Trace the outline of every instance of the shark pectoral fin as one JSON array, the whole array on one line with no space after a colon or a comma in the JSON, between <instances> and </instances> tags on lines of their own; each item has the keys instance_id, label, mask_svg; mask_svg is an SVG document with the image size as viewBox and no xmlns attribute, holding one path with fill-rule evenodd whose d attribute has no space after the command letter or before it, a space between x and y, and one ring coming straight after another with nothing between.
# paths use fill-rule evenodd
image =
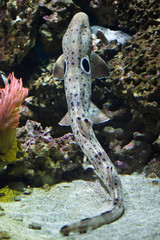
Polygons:
<instances>
[{"instance_id":1,"label":"shark pectoral fin","mask_svg":"<svg viewBox=\"0 0 160 240\"><path fill-rule=\"evenodd\" d=\"M102 111L91 102L90 104L89 111L89 116L91 120L94 124L97 124L109 121L111 119L105 115Z\"/></svg>"},{"instance_id":2,"label":"shark pectoral fin","mask_svg":"<svg viewBox=\"0 0 160 240\"><path fill-rule=\"evenodd\" d=\"M109 76L109 69L106 63L105 62L99 55L92 51L90 57L91 73L91 77L94 78L104 78Z\"/></svg>"},{"instance_id":3,"label":"shark pectoral fin","mask_svg":"<svg viewBox=\"0 0 160 240\"><path fill-rule=\"evenodd\" d=\"M54 79L63 80L64 78L64 60L63 53L57 60L53 69L53 77Z\"/></svg>"},{"instance_id":4,"label":"shark pectoral fin","mask_svg":"<svg viewBox=\"0 0 160 240\"><path fill-rule=\"evenodd\" d=\"M59 123L59 125L64 126L70 126L71 125L70 122L69 117L69 113L67 112L64 117L63 117Z\"/></svg>"}]
</instances>

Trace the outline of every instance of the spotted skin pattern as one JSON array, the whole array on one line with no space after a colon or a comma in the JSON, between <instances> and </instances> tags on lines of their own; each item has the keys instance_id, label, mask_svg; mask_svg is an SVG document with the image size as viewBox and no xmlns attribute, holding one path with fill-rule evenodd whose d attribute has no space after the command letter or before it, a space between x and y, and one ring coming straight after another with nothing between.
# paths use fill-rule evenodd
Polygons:
<instances>
[{"instance_id":1,"label":"spotted skin pattern","mask_svg":"<svg viewBox=\"0 0 160 240\"><path fill-rule=\"evenodd\" d=\"M63 57L65 64L64 83L65 87L65 91L68 107L69 119L71 127L77 142L82 150L99 174L109 193L113 203L110 210L94 217L84 219L78 222L68 225L63 226L60 231L64 236L68 236L70 232L74 232L85 233L89 230L96 229L102 225L111 223L120 217L124 211L122 186L118 175L113 164L106 153L101 146L96 137L92 128L93 123L90 118L89 114L91 91L91 74L90 59L92 47L92 41L88 17L85 13L79 12L73 17L63 38L62 44L63 52Z\"/></svg>"}]
</instances>

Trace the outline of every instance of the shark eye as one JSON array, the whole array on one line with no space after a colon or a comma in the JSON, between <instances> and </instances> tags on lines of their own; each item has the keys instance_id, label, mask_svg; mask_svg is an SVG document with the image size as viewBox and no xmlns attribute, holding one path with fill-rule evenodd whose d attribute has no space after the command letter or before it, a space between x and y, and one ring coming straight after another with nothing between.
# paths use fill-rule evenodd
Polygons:
<instances>
[{"instance_id":1,"label":"shark eye","mask_svg":"<svg viewBox=\"0 0 160 240\"><path fill-rule=\"evenodd\" d=\"M68 61L64 60L64 77L66 75L67 69L67 62Z\"/></svg>"},{"instance_id":2,"label":"shark eye","mask_svg":"<svg viewBox=\"0 0 160 240\"><path fill-rule=\"evenodd\" d=\"M87 58L82 58L81 61L81 67L84 72L88 74L90 74L90 64Z\"/></svg>"}]
</instances>

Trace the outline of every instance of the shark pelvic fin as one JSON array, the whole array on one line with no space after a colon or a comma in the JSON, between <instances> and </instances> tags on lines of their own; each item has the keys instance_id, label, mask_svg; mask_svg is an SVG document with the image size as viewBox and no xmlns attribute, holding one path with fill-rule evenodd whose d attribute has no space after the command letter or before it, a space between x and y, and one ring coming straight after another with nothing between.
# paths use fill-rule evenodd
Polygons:
<instances>
[{"instance_id":1,"label":"shark pelvic fin","mask_svg":"<svg viewBox=\"0 0 160 240\"><path fill-rule=\"evenodd\" d=\"M64 117L63 117L59 123L59 125L64 126L70 126L71 124L70 125L69 113L67 112Z\"/></svg>"},{"instance_id":2,"label":"shark pelvic fin","mask_svg":"<svg viewBox=\"0 0 160 240\"><path fill-rule=\"evenodd\" d=\"M90 101L89 113L90 120L95 124L97 124L109 121L111 119L105 115L96 105L91 102Z\"/></svg>"},{"instance_id":3,"label":"shark pelvic fin","mask_svg":"<svg viewBox=\"0 0 160 240\"><path fill-rule=\"evenodd\" d=\"M109 76L109 69L106 63L105 62L99 55L92 51L90 57L91 73L91 77L94 78L104 78Z\"/></svg>"},{"instance_id":4,"label":"shark pelvic fin","mask_svg":"<svg viewBox=\"0 0 160 240\"><path fill-rule=\"evenodd\" d=\"M94 123L92 124L97 124L109 121L111 119L105 115L97 106L96 108L96 105L91 102L90 105L88 113L89 111L89 116L90 120ZM64 117L63 117L59 123L59 125L64 126L70 126L70 121L68 112L67 112Z\"/></svg>"},{"instance_id":5,"label":"shark pelvic fin","mask_svg":"<svg viewBox=\"0 0 160 240\"><path fill-rule=\"evenodd\" d=\"M64 63L64 59L63 54L61 55L60 56L57 60L53 69L53 78L57 80L64 80L64 66L65 68Z\"/></svg>"}]
</instances>

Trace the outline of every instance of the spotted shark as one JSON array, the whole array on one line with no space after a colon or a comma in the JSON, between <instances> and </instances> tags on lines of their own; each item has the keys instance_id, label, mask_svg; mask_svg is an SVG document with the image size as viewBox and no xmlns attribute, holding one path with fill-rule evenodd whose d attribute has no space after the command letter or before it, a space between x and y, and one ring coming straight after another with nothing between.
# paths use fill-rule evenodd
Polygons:
<instances>
[{"instance_id":1,"label":"spotted shark","mask_svg":"<svg viewBox=\"0 0 160 240\"><path fill-rule=\"evenodd\" d=\"M85 13L80 12L74 15L63 37L62 44L63 53L57 60L53 70L54 79L64 79L64 85L68 108L68 112L62 119L59 124L62 125L70 125L76 140L82 150L96 170L108 191L112 201L112 205L111 209L99 215L89 218L82 219L78 222L63 226L60 231L64 236L68 236L72 232L86 233L89 230L96 229L102 225L111 223L120 217L123 213L124 209L123 198L123 194L121 182L115 168L110 159L98 141L91 126L95 123L100 123L110 120L107 116L91 102L91 78L102 78L109 75L108 67L101 57L92 51L92 37L88 17Z\"/></svg>"}]
</instances>

